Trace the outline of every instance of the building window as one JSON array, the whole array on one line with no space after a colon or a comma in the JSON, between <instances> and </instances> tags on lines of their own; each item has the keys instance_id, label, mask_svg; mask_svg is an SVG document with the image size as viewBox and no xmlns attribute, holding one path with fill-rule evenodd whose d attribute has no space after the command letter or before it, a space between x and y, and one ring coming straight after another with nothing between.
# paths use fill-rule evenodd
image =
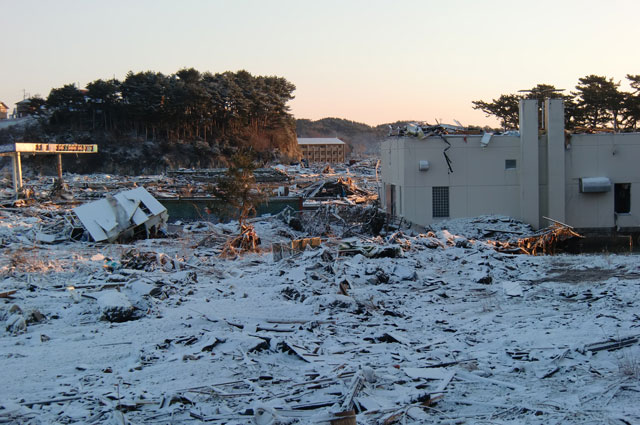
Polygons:
<instances>
[{"instance_id":1,"label":"building window","mask_svg":"<svg viewBox=\"0 0 640 425\"><path fill-rule=\"evenodd\" d=\"M622 214L626 214L630 213L631 202L630 198L631 190L630 192L631 184L629 183L616 183L614 187L614 205L615 213Z\"/></svg>"},{"instance_id":2,"label":"building window","mask_svg":"<svg viewBox=\"0 0 640 425\"><path fill-rule=\"evenodd\" d=\"M432 187L432 217L437 218L449 217L449 187Z\"/></svg>"},{"instance_id":3,"label":"building window","mask_svg":"<svg viewBox=\"0 0 640 425\"><path fill-rule=\"evenodd\" d=\"M396 215L396 208L395 195L396 197L395 185L389 184L385 186L386 209L388 214L393 217Z\"/></svg>"},{"instance_id":4,"label":"building window","mask_svg":"<svg viewBox=\"0 0 640 425\"><path fill-rule=\"evenodd\" d=\"M517 163L516 159L506 159L505 162L505 169L516 169L517 165Z\"/></svg>"}]
</instances>

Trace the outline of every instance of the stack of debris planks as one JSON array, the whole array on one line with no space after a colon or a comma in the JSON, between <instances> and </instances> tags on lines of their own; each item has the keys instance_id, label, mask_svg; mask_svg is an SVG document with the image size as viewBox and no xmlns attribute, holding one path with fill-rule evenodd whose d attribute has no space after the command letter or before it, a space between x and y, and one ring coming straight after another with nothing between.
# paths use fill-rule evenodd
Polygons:
<instances>
[{"instance_id":1,"label":"stack of debris planks","mask_svg":"<svg viewBox=\"0 0 640 425\"><path fill-rule=\"evenodd\" d=\"M552 225L528 237L520 238L515 241L500 242L498 241L487 241L494 246L500 252L533 255L553 255L557 252L559 243L572 238L582 238L583 236L574 231L573 227L560 222L554 221Z\"/></svg>"}]
</instances>

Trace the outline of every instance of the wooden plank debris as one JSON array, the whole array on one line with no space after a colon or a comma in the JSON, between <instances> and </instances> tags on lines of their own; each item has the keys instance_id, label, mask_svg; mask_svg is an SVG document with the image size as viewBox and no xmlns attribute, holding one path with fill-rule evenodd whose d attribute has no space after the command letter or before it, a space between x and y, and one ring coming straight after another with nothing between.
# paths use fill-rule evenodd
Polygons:
<instances>
[{"instance_id":1,"label":"wooden plank debris","mask_svg":"<svg viewBox=\"0 0 640 425\"><path fill-rule=\"evenodd\" d=\"M311 354L305 352L303 348L297 345L292 343L289 341L283 340L277 345L280 350L294 355L305 362L309 363L310 361L304 356Z\"/></svg>"},{"instance_id":2,"label":"wooden plank debris","mask_svg":"<svg viewBox=\"0 0 640 425\"><path fill-rule=\"evenodd\" d=\"M456 378L467 381L483 383L488 383L509 388L513 390L519 390L524 391L526 387L508 382L498 380L489 378L485 378L472 373L461 371L457 371Z\"/></svg>"},{"instance_id":3,"label":"wooden plank debris","mask_svg":"<svg viewBox=\"0 0 640 425\"><path fill-rule=\"evenodd\" d=\"M639 337L637 335L628 337L616 339L610 339L606 341L589 344L585 345L580 351L582 353L589 351L593 353L606 350L607 351L612 351L616 350L636 344L639 340Z\"/></svg>"},{"instance_id":4,"label":"wooden plank debris","mask_svg":"<svg viewBox=\"0 0 640 425\"><path fill-rule=\"evenodd\" d=\"M343 399L340 405L341 411L350 411L353 407L354 399L357 395L364 385L364 377L362 371L358 371L353 377L350 383L348 390L344 394Z\"/></svg>"},{"instance_id":5,"label":"wooden plank debris","mask_svg":"<svg viewBox=\"0 0 640 425\"><path fill-rule=\"evenodd\" d=\"M572 227L555 221L554 224L542 230L531 236L519 239L514 242L486 241L494 246L496 250L500 252L520 254L535 255L543 254L547 255L551 255L555 254L559 243L575 237L579 238L583 238L583 236L574 231Z\"/></svg>"},{"instance_id":6,"label":"wooden plank debris","mask_svg":"<svg viewBox=\"0 0 640 425\"><path fill-rule=\"evenodd\" d=\"M303 252L308 248L316 248L321 246L322 240L320 237L296 239L288 243L272 243L272 253L274 262L277 262L283 259L293 257Z\"/></svg>"},{"instance_id":7,"label":"wooden plank debris","mask_svg":"<svg viewBox=\"0 0 640 425\"><path fill-rule=\"evenodd\" d=\"M28 402L24 402L20 403L21 405L29 407L36 405L46 405L50 404L63 402L77 400L82 398L82 396L78 395L77 396L61 397L52 399L37 401Z\"/></svg>"},{"instance_id":8,"label":"wooden plank debris","mask_svg":"<svg viewBox=\"0 0 640 425\"><path fill-rule=\"evenodd\" d=\"M0 298L14 298L11 296L17 292L17 290L11 290L9 291L1 292L0 294Z\"/></svg>"},{"instance_id":9,"label":"wooden plank debris","mask_svg":"<svg viewBox=\"0 0 640 425\"><path fill-rule=\"evenodd\" d=\"M356 416L355 412L352 408L351 410L335 413L335 415L330 421L330 425L356 425Z\"/></svg>"},{"instance_id":10,"label":"wooden plank debris","mask_svg":"<svg viewBox=\"0 0 640 425\"><path fill-rule=\"evenodd\" d=\"M469 358L471 359L466 359L448 362L439 363L435 364L430 364L422 366L422 367L427 368L434 368L445 367L455 365L461 363L476 361L478 359L476 358Z\"/></svg>"}]
</instances>

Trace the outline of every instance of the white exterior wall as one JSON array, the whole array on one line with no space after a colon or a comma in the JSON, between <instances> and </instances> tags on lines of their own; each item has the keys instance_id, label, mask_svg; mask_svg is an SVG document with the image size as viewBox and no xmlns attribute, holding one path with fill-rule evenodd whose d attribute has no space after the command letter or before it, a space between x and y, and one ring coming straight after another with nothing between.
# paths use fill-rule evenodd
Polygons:
<instances>
[{"instance_id":1,"label":"white exterior wall","mask_svg":"<svg viewBox=\"0 0 640 425\"><path fill-rule=\"evenodd\" d=\"M525 222L531 224L535 229L539 228L540 220L540 202L539 161L540 155L539 148L538 125L538 109L536 100L521 100L519 114L520 120L519 124L520 132L520 212L518 216Z\"/></svg>"},{"instance_id":2,"label":"white exterior wall","mask_svg":"<svg viewBox=\"0 0 640 425\"><path fill-rule=\"evenodd\" d=\"M449 186L450 218L490 214L505 214L515 216L519 216L519 195L518 168L505 170L505 159L516 159L519 165L519 138L510 136L494 136L486 148L481 147L480 142L481 136L465 136L450 136L445 136L452 146L447 152L452 162L453 173L449 174L443 152L447 145L438 137L432 137L422 140L411 138L390 139L382 143L381 172L385 183L402 187L402 206L396 206L396 212L402 210L404 218L417 224L426 225L445 218L432 219L432 186ZM428 171L419 171L419 163L422 159L429 161L430 167ZM400 190L396 188L396 200ZM383 195L383 204L387 203Z\"/></svg>"},{"instance_id":3,"label":"white exterior wall","mask_svg":"<svg viewBox=\"0 0 640 425\"><path fill-rule=\"evenodd\" d=\"M623 228L640 227L640 134L635 133L627 134L584 134L572 136L569 149L565 150L566 178L566 208L567 222L575 227L584 228L610 228L617 226ZM618 215L617 222L614 212L614 183L631 183L631 214ZM612 183L612 190L604 193L579 193L579 181L580 177L608 177Z\"/></svg>"},{"instance_id":4,"label":"white exterior wall","mask_svg":"<svg viewBox=\"0 0 640 425\"><path fill-rule=\"evenodd\" d=\"M545 127L547 130L547 150L546 148L547 168L546 173L540 174L547 177L548 185L547 195L543 198L547 201L546 216L550 217L561 222L565 222L566 218L566 208L565 183L566 169L565 162L564 110L562 99L546 99L544 107L546 112L545 117Z\"/></svg>"}]
</instances>

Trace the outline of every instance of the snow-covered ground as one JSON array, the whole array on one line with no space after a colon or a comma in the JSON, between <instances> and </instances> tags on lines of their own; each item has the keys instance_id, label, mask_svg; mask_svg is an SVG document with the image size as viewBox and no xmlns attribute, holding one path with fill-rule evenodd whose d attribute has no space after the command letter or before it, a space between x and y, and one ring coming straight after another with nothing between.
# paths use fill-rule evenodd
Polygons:
<instances>
[{"instance_id":1,"label":"snow-covered ground","mask_svg":"<svg viewBox=\"0 0 640 425\"><path fill-rule=\"evenodd\" d=\"M420 235L351 240L353 245L401 245L404 254L400 259L337 255L341 240L327 238L320 247L274 263L269 244L301 236L273 217L254 223L266 251L227 260L217 257L218 247L195 247L207 234L235 231L233 225L192 225L169 238L139 241L129 245L103 245L75 242L44 246L33 242L32 233L41 219L10 210L0 210L1 292L16 290L10 298L0 298L0 353L3 381L0 391L0 423L108 423L159 424L204 422L234 424L330 423L335 413L350 409L349 394L353 394L357 424L426 423L512 424L640 424L640 345L632 337L640 334L639 292L640 268L636 256L603 255L531 257L500 254L476 238L482 228L526 231L505 220L456 222L434 229L435 237ZM608 340L629 341L629 346L607 352L588 345ZM136 320L115 322L128 316Z\"/></svg>"},{"instance_id":2,"label":"snow-covered ground","mask_svg":"<svg viewBox=\"0 0 640 425\"><path fill-rule=\"evenodd\" d=\"M34 117L29 116L29 117L18 118L14 119L8 119L0 120L0 129L5 129L11 127L15 125L24 125L29 123L33 121Z\"/></svg>"}]
</instances>

